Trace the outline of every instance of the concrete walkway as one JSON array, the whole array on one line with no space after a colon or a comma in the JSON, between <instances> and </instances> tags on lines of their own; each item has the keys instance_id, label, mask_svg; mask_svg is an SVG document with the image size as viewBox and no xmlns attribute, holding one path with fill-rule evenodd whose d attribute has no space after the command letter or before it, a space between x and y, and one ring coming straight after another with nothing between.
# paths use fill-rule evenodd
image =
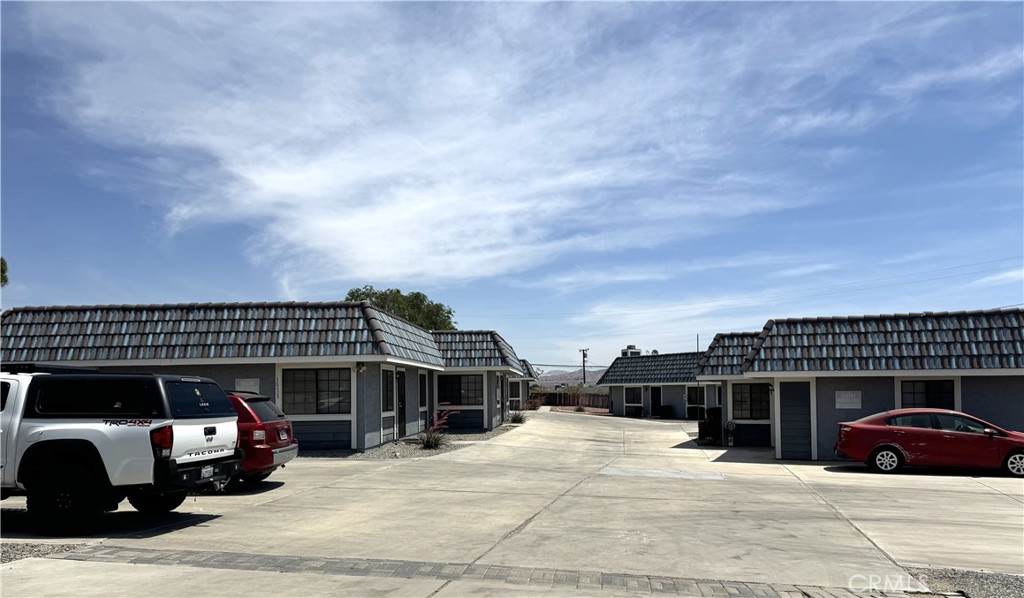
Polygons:
<instances>
[{"instance_id":1,"label":"concrete walkway","mask_svg":"<svg viewBox=\"0 0 1024 598\"><path fill-rule=\"evenodd\" d=\"M28 559L3 566L3 596L248 595L253 588L283 596L354 595L439 596L647 594L758 596L849 595L848 590L865 590L867 595L926 589L902 568L906 566L946 566L1020 573L1024 557L1024 482L1008 478L910 474L895 476L868 475L859 467L775 462L765 451L704 450L689 442L685 423L533 412L528 423L492 440L431 458L382 462L299 458L253 493L228 496L198 496L169 517L153 521L125 507L106 517L104 534L84 539L91 547L62 559ZM4 502L3 539L29 536L15 498Z\"/></svg>"}]
</instances>

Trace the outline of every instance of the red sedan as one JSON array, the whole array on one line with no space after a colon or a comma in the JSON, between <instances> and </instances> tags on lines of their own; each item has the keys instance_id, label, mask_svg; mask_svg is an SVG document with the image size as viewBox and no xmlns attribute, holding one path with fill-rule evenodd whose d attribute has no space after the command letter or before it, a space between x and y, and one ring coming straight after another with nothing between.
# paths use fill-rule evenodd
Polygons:
<instances>
[{"instance_id":1,"label":"red sedan","mask_svg":"<svg viewBox=\"0 0 1024 598\"><path fill-rule=\"evenodd\" d=\"M249 392L228 390L227 394L238 415L238 426L239 444L244 452L242 471L229 482L226 489L230 491L238 488L242 482L258 482L267 478L275 469L282 467L298 454L298 442L294 438L291 423L271 398Z\"/></svg>"},{"instance_id":2,"label":"red sedan","mask_svg":"<svg viewBox=\"0 0 1024 598\"><path fill-rule=\"evenodd\" d=\"M901 409L876 414L851 422L840 423L838 441L834 447L838 455L864 462L875 471L886 473L894 472L904 466L987 468L1001 468L1015 476L1024 476L1024 433L1007 430L961 412L937 409Z\"/></svg>"}]
</instances>

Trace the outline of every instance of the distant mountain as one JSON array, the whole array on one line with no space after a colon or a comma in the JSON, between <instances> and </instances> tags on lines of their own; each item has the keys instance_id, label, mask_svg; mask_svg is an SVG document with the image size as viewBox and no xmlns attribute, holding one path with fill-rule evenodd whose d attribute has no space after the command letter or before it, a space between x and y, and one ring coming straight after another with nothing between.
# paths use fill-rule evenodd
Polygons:
<instances>
[{"instance_id":1,"label":"distant mountain","mask_svg":"<svg viewBox=\"0 0 1024 598\"><path fill-rule=\"evenodd\" d=\"M583 383L583 369L581 368L573 371L553 370L541 374L538 380L538 384L544 387L553 387L560 384L573 385L579 385ZM595 369L588 368L586 372L586 380L587 386L593 386L600 378L607 368Z\"/></svg>"}]
</instances>

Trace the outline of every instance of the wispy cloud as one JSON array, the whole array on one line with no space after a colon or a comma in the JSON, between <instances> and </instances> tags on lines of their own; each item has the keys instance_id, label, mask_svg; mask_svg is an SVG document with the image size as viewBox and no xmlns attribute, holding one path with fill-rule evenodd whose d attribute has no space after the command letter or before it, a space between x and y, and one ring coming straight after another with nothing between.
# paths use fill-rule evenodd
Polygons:
<instances>
[{"instance_id":1,"label":"wispy cloud","mask_svg":"<svg viewBox=\"0 0 1024 598\"><path fill-rule=\"evenodd\" d=\"M983 83L997 80L1009 76L1020 76L1024 67L1024 45L1001 50L979 60L972 61L968 58L962 62L941 68L931 68L910 75L906 78L883 85L880 89L886 93L902 95L916 95L939 87L952 86L968 83Z\"/></svg>"},{"instance_id":2,"label":"wispy cloud","mask_svg":"<svg viewBox=\"0 0 1024 598\"><path fill-rule=\"evenodd\" d=\"M1018 68L1008 52L944 70L920 69L915 63L886 74L874 94L865 85L875 58L897 41L919 40L951 27L957 15L920 6L758 6L747 12L728 12L706 5L332 4L36 4L10 11L26 33L13 42L59 58L68 70L45 105L100 143L143 154L117 170L97 168L94 175L116 179L164 206L168 233L213 223L241 223L254 230L249 258L279 274L281 295L305 297L346 281L441 285L488 277L517 275L567 256L668 244L726 229L745 219L813 204L820 200L804 168L786 161L778 146L812 134L857 136L893 116L889 94L920 94L938 85L997 79ZM579 290L591 283L587 272L550 275L537 283ZM663 280L663 270L609 272L611 281ZM836 104L834 94L849 87L867 89L856 102ZM856 157L835 147L821 151L826 165Z\"/></svg>"},{"instance_id":3,"label":"wispy cloud","mask_svg":"<svg viewBox=\"0 0 1024 598\"><path fill-rule=\"evenodd\" d=\"M1019 283L1024 281L1024 268L1020 269L1015 269L992 275L981 278L969 283L972 286L991 286L1014 283ZM1024 288L1021 288L1022 292L1024 292Z\"/></svg>"}]
</instances>

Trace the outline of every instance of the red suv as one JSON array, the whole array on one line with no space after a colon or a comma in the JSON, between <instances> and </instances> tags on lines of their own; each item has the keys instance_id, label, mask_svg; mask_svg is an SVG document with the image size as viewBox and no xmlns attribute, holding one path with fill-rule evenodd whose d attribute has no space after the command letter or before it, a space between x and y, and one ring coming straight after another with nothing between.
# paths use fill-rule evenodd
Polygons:
<instances>
[{"instance_id":1,"label":"red suv","mask_svg":"<svg viewBox=\"0 0 1024 598\"><path fill-rule=\"evenodd\" d=\"M864 462L875 471L886 473L893 472L904 466L943 466L973 468L1002 468L1011 475L1024 477L1024 433L1007 430L961 412L938 409L902 409L875 414L855 421L839 423L839 436L835 449L838 455Z\"/></svg>"},{"instance_id":2,"label":"red suv","mask_svg":"<svg viewBox=\"0 0 1024 598\"><path fill-rule=\"evenodd\" d=\"M264 480L276 469L283 466L298 454L298 442L294 438L291 423L271 398L250 392L229 390L227 394L238 415L238 429L239 445L244 451L242 471L231 480L227 486L228 490L237 489L242 482L258 482Z\"/></svg>"}]
</instances>

